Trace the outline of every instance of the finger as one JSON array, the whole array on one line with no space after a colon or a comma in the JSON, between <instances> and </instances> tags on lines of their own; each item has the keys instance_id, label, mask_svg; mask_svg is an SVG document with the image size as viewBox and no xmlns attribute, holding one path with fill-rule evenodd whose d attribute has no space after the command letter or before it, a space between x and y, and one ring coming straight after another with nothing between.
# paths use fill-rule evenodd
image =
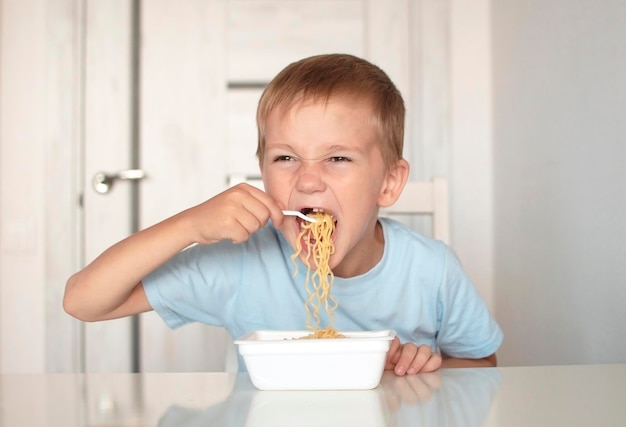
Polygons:
<instances>
[{"instance_id":1,"label":"finger","mask_svg":"<svg viewBox=\"0 0 626 427\"><path fill-rule=\"evenodd\" d=\"M430 347L426 345L420 345L417 349L415 356L410 363L406 371L408 375L413 375L421 371L424 366L428 361L431 357L432 353Z\"/></svg>"},{"instance_id":2,"label":"finger","mask_svg":"<svg viewBox=\"0 0 626 427\"><path fill-rule=\"evenodd\" d=\"M399 351L401 346L399 337L394 337L394 338L389 346L389 350L387 352L387 360L391 362L396 362L399 356Z\"/></svg>"},{"instance_id":3,"label":"finger","mask_svg":"<svg viewBox=\"0 0 626 427\"><path fill-rule=\"evenodd\" d=\"M387 353L385 364L385 370L389 370L394 368L396 363L399 356L399 352L398 351L401 347L399 339L395 337L391 342L390 347Z\"/></svg>"},{"instance_id":4,"label":"finger","mask_svg":"<svg viewBox=\"0 0 626 427\"><path fill-rule=\"evenodd\" d=\"M229 204L233 206L243 206L253 212L262 207L265 210L274 214L278 217L282 216L282 211L272 197L260 189L245 183L240 183L228 189L221 194L223 197L227 198Z\"/></svg>"},{"instance_id":5,"label":"finger","mask_svg":"<svg viewBox=\"0 0 626 427\"><path fill-rule=\"evenodd\" d=\"M232 231L234 234L232 240L236 243L240 243L246 240L250 235L266 225L272 215L278 215L278 221L282 221L282 210L278 206L267 194L256 188L249 186L250 187L238 188L238 193L232 197L236 198L232 207L233 211L231 219L236 223Z\"/></svg>"},{"instance_id":6,"label":"finger","mask_svg":"<svg viewBox=\"0 0 626 427\"><path fill-rule=\"evenodd\" d=\"M261 202L264 207L268 210L268 216L277 226L281 225L284 219L284 215L282 209L270 195L256 187L246 184L242 184L245 185L244 189L252 195L256 199Z\"/></svg>"},{"instance_id":7,"label":"finger","mask_svg":"<svg viewBox=\"0 0 626 427\"><path fill-rule=\"evenodd\" d=\"M421 372L429 372L429 373L437 370L441 367L442 363L442 358L438 353L437 355L436 353L431 355L430 359L425 363L421 370Z\"/></svg>"},{"instance_id":8,"label":"finger","mask_svg":"<svg viewBox=\"0 0 626 427\"><path fill-rule=\"evenodd\" d=\"M410 343L405 343L402 347L400 356L393 371L398 375L401 376L406 374L408 370L412 367L414 362L417 355L418 349L414 344Z\"/></svg>"},{"instance_id":9,"label":"finger","mask_svg":"<svg viewBox=\"0 0 626 427\"><path fill-rule=\"evenodd\" d=\"M265 205L256 200L250 200L245 202L244 209L238 212L237 213L235 218L237 222L251 234L265 225L269 219L270 212Z\"/></svg>"},{"instance_id":10,"label":"finger","mask_svg":"<svg viewBox=\"0 0 626 427\"><path fill-rule=\"evenodd\" d=\"M230 210L231 211L221 223L221 227L218 232L222 237L222 239L230 239L233 243L238 244L247 240L250 236L252 234L261 228L267 221L267 214L265 215L257 213L253 213L246 209L241 207Z\"/></svg>"},{"instance_id":11,"label":"finger","mask_svg":"<svg viewBox=\"0 0 626 427\"><path fill-rule=\"evenodd\" d=\"M255 231L259 229L261 225L258 219L250 215L249 215L244 219L240 218L236 220L236 224L230 228L229 233L229 238L233 243L238 244L245 242Z\"/></svg>"}]
</instances>

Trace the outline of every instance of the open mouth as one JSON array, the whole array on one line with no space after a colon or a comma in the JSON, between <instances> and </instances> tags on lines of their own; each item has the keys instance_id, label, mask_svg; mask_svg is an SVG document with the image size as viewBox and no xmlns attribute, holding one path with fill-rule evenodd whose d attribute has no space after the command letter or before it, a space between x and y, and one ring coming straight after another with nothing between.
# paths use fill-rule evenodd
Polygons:
<instances>
[{"instance_id":1,"label":"open mouth","mask_svg":"<svg viewBox=\"0 0 626 427\"><path fill-rule=\"evenodd\" d=\"M324 227L323 223L326 222L326 229L328 229L328 224L329 220L332 221L331 231L332 233L329 237L334 241L335 230L336 232L337 221L335 217L330 213L320 208L304 208L300 210L300 212L310 217L314 218L318 222L312 223L308 222L299 218L297 219L299 227L303 234L301 234L302 242L305 246L315 245L316 243L314 236L319 234ZM311 232L317 227L318 232ZM304 231L309 229L309 232Z\"/></svg>"},{"instance_id":2,"label":"open mouth","mask_svg":"<svg viewBox=\"0 0 626 427\"><path fill-rule=\"evenodd\" d=\"M327 215L331 218L335 226L337 225L337 221L335 217L330 213L326 212L324 209L318 208L304 208L300 210L300 212L307 216L314 218L318 217L323 218Z\"/></svg>"}]
</instances>

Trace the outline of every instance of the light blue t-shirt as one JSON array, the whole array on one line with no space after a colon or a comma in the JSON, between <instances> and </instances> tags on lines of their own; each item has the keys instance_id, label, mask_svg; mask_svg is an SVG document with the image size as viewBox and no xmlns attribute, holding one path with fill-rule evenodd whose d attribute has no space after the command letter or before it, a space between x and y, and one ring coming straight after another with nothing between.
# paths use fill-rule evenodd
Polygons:
<instances>
[{"instance_id":1,"label":"light blue t-shirt","mask_svg":"<svg viewBox=\"0 0 626 427\"><path fill-rule=\"evenodd\" d=\"M426 237L393 220L380 217L385 241L384 253L379 263L367 273L353 278L335 278L331 292L338 302L334 326L341 331L365 331L393 329L402 342L428 345L454 357L479 358L493 354L501 344L502 332L453 253L444 243ZM212 245L195 245L181 252L142 281L150 304L172 329L195 321L225 327L235 339L255 330L304 330L306 314L303 305L307 295L304 287L306 268L299 262L299 274L293 278L292 248L271 222L240 245L225 241Z\"/></svg>"}]
</instances>

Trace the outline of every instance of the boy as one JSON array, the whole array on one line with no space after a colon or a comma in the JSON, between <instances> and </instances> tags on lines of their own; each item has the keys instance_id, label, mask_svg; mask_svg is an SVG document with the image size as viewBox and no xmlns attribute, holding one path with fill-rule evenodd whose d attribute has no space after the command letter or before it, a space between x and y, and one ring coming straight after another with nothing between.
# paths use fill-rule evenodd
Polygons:
<instances>
[{"instance_id":1,"label":"boy","mask_svg":"<svg viewBox=\"0 0 626 427\"><path fill-rule=\"evenodd\" d=\"M402 157L405 109L401 95L384 72L367 61L349 55L335 54L311 57L292 64L279 73L262 94L257 113L259 162L265 192L243 183L117 243L67 281L64 310L82 320L93 321L117 318L155 310L172 329L194 321L225 327L235 338L257 329L302 329L305 322L305 266L300 264L296 278L291 258L300 229L300 219L283 216L282 209L303 211L324 210L336 219L335 250L329 261L335 278L331 294L338 300L334 326L340 331L393 329L398 333L388 353L386 367L401 375L454 366L495 366L502 333L451 252L443 243L421 236L396 222L378 217L378 209L395 203L408 178L409 165Z\"/></svg>"}]
</instances>

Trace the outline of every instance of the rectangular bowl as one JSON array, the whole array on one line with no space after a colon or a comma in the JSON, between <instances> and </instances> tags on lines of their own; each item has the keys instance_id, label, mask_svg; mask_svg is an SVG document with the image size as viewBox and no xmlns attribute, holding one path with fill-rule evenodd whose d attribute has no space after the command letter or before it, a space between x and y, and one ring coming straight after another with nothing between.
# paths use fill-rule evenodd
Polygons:
<instances>
[{"instance_id":1,"label":"rectangular bowl","mask_svg":"<svg viewBox=\"0 0 626 427\"><path fill-rule=\"evenodd\" d=\"M278 331L260 330L251 333L234 341L244 360L252 382L259 390L365 390L377 387L382 377L387 352L396 332L391 330L358 332L341 332L347 338L331 339L297 339L310 334L310 331Z\"/></svg>"}]
</instances>

